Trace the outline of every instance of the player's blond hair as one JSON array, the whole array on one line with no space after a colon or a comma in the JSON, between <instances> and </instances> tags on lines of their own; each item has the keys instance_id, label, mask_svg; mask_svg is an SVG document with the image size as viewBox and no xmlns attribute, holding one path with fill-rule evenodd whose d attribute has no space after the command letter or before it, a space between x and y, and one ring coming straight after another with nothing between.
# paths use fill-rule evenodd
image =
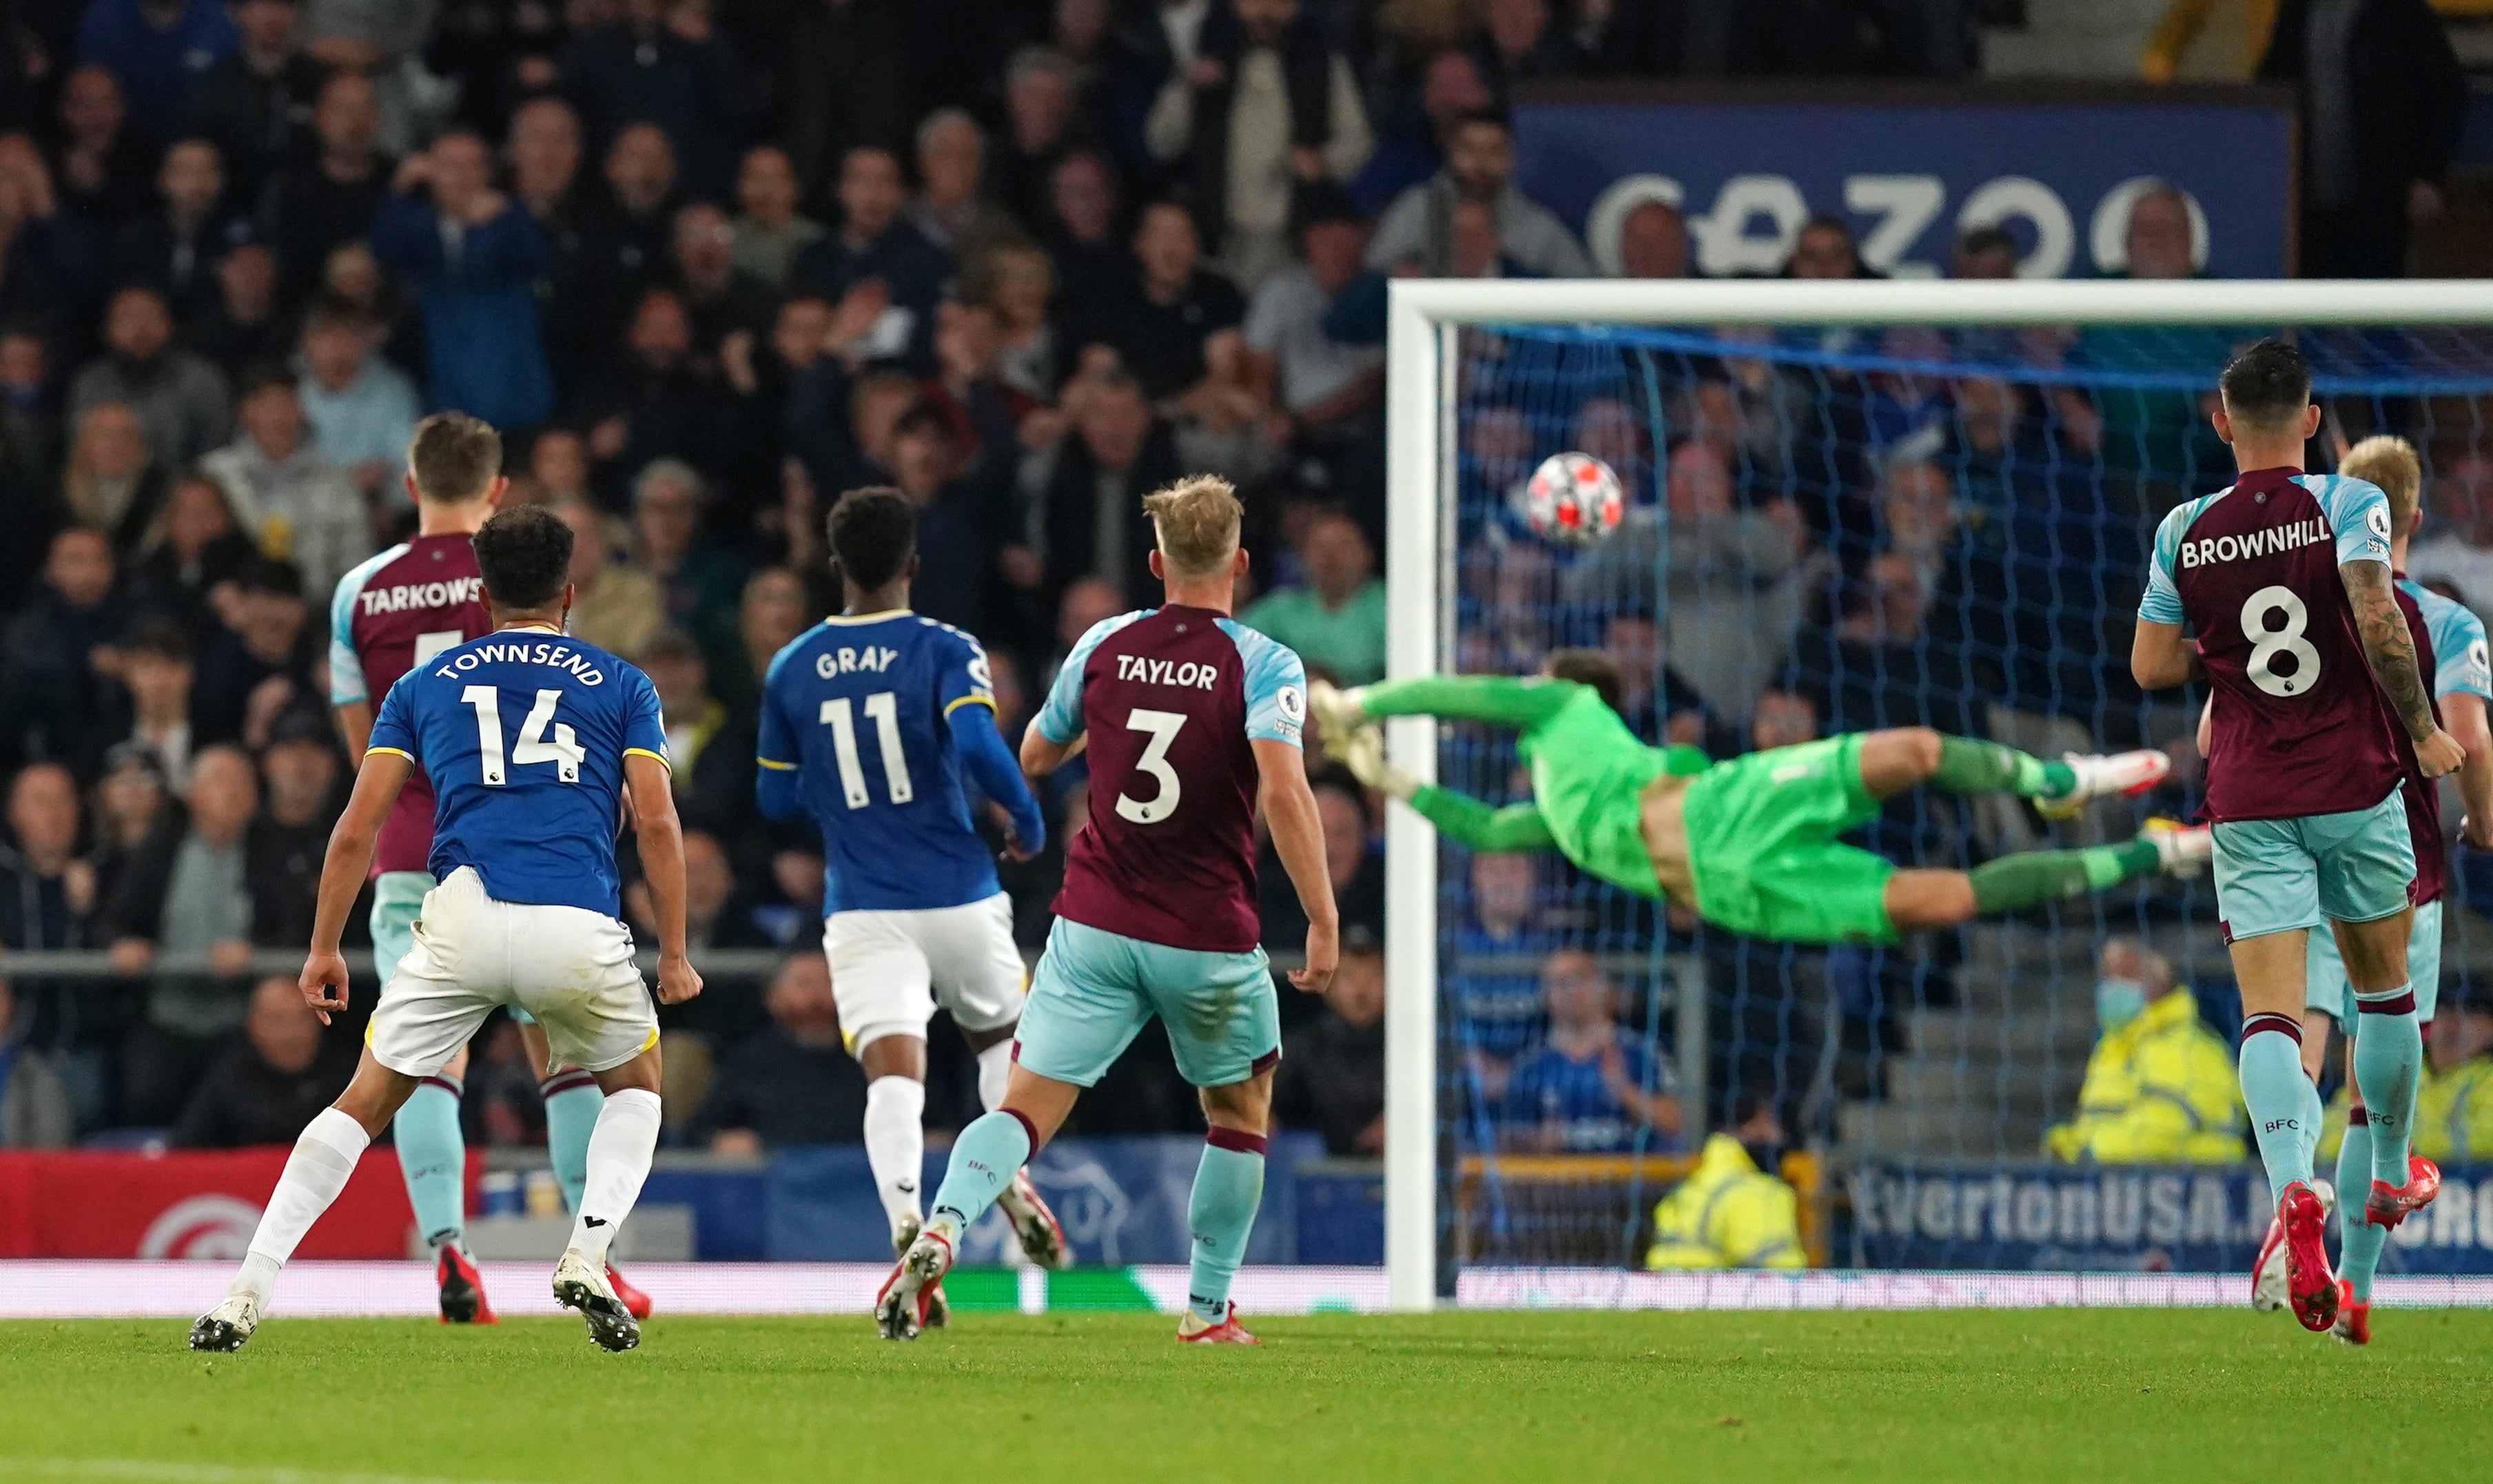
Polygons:
<instances>
[{"instance_id":1,"label":"player's blond hair","mask_svg":"<svg viewBox=\"0 0 2493 1484\"><path fill-rule=\"evenodd\" d=\"M1217 574L1227 566L1238 547L1244 511L1229 481L1214 474L1186 477L1144 497L1143 506L1156 524L1158 549L1169 576L1198 579Z\"/></svg>"},{"instance_id":2,"label":"player's blond hair","mask_svg":"<svg viewBox=\"0 0 2493 1484\"><path fill-rule=\"evenodd\" d=\"M2418 453L2405 438L2392 435L2372 435L2356 444L2339 462L2340 475L2366 480L2382 489L2388 498L2393 537L2404 537L2413 531L2418 512L2421 475Z\"/></svg>"}]
</instances>

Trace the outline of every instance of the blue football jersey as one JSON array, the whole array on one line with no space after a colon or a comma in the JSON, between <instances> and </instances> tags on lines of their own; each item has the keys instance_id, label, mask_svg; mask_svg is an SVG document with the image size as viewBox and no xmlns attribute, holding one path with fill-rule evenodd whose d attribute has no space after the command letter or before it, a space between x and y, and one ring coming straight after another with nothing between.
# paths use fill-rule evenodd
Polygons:
<instances>
[{"instance_id":1,"label":"blue football jersey","mask_svg":"<svg viewBox=\"0 0 2493 1484\"><path fill-rule=\"evenodd\" d=\"M464 866L475 868L493 899L511 904L567 905L619 917L620 882L616 860L626 754L638 753L668 762L659 696L644 672L608 652L543 628L501 630L441 652L401 678L390 690L371 733L369 750L400 754L419 764L433 783L437 801L430 867L437 879Z\"/></svg>"},{"instance_id":2,"label":"blue football jersey","mask_svg":"<svg viewBox=\"0 0 2493 1484\"><path fill-rule=\"evenodd\" d=\"M2436 697L2465 693L2493 701L2493 664L2488 664L2486 633L2482 622L2472 609L2401 576L2397 585L2414 599L2424 618L2431 640L2434 664L2433 691Z\"/></svg>"},{"instance_id":3,"label":"blue football jersey","mask_svg":"<svg viewBox=\"0 0 2493 1484\"><path fill-rule=\"evenodd\" d=\"M973 826L961 761L947 720L963 706L995 707L988 660L976 638L936 620L901 611L827 618L778 653L766 675L757 757L763 769L796 772L803 807L820 831L826 858L825 915L845 910L918 910L960 905L994 896L1001 889L990 848Z\"/></svg>"}]
</instances>

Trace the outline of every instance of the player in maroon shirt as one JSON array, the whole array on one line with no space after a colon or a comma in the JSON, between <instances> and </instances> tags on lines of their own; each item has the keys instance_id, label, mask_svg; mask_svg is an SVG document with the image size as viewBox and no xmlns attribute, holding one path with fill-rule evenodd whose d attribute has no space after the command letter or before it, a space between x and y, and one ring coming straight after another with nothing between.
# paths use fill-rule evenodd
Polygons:
<instances>
[{"instance_id":1,"label":"player in maroon shirt","mask_svg":"<svg viewBox=\"0 0 2493 1484\"><path fill-rule=\"evenodd\" d=\"M378 702L404 674L434 654L493 632L470 542L505 493L500 438L489 425L463 414L441 412L420 423L410 443L405 487L418 511L418 534L355 567L339 581L330 608L331 700L351 762L359 766ZM393 1140L420 1230L435 1253L440 1310L445 1322L495 1322L495 1316L464 1246L465 1151L459 1110L466 1060L464 1051L415 1093L393 1119ZM421 769L411 774L380 830L374 858L371 924L376 983L385 990L400 961L409 952L420 904L436 883L429 867L436 801ZM591 1077L565 1067L542 1082L553 1162L574 1206L585 1177L586 1143L604 1100ZM535 1067L545 1069L550 1055L541 1030L517 1013ZM646 1316L646 1297L611 1274L613 1284L640 1317Z\"/></svg>"},{"instance_id":2,"label":"player in maroon shirt","mask_svg":"<svg viewBox=\"0 0 2493 1484\"><path fill-rule=\"evenodd\" d=\"M927 1224L877 1296L878 1328L886 1338L913 1339L925 1322L925 1296L952 1263L959 1234L985 1210L1151 1017L1161 1019L1179 1070L1199 1088L1210 1128L1188 1212L1194 1252L1182 1342L1252 1344L1227 1296L1260 1201L1272 1072L1280 1053L1277 989L1258 940L1253 818L1259 803L1308 920L1305 967L1288 976L1302 992L1322 993L1337 962L1337 921L1319 821L1300 752L1306 706L1304 668L1292 651L1231 618L1231 593L1248 559L1238 543L1242 510L1225 480L1196 476L1145 499L1159 540L1152 567L1167 585L1164 607L1100 622L1077 643L1021 746L1024 771L1042 776L1088 749L1091 820L1070 843L1055 925L1019 1024L1015 1065L1002 1106L961 1133Z\"/></svg>"},{"instance_id":3,"label":"player in maroon shirt","mask_svg":"<svg viewBox=\"0 0 2493 1484\"><path fill-rule=\"evenodd\" d=\"M2416 858L2400 782L2411 767L2429 780L2457 767L2464 749L2439 727L2390 573L2391 517L2382 490L2364 481L2303 473L2303 447L2319 426L2306 364L2292 346L2271 339L2241 352L2224 370L2214 426L2242 470L2233 488L2178 506L2161 524L2133 646L2133 673L2144 689L2157 690L2204 676L2213 693L2206 810L2213 822L2215 884L2245 1016L2238 1064L2242 1092L2272 1189L2287 1253L2289 1303L2307 1329L2328 1330L2340 1300L2323 1241L2324 1211L2310 1182L2321 1107L2299 1057L2308 930L2331 927L2365 1024L2357 1041L2357 1075L2371 1109L2389 1112L2399 1137L2376 1139L2370 1219L2386 1226L2431 1196L2409 1172L2403 1123L2421 1055L2406 962ZM2394 1152L2396 1181L2382 1178Z\"/></svg>"}]
</instances>

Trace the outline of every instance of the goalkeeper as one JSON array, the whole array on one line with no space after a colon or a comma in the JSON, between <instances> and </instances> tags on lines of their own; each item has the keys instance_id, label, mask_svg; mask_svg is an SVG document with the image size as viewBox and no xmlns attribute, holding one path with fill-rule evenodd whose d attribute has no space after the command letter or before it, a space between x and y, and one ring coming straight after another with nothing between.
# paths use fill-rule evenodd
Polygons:
<instances>
[{"instance_id":1,"label":"goalkeeper","mask_svg":"<svg viewBox=\"0 0 2493 1484\"><path fill-rule=\"evenodd\" d=\"M1431 676L1343 691L1316 682L1308 699L1329 750L1367 785L1406 801L1447 836L1478 850L1557 849L1584 873L1646 896L1664 898L1728 931L1785 941L1894 943L1906 932L1942 928L2101 890L2154 872L2194 872L2211 856L2209 830L2151 820L2147 832L2124 844L2012 854L1968 871L1906 869L1836 838L1877 816L1885 799L1923 784L1953 794L2016 793L2048 817L2071 817L2090 799L2152 787L2171 768L2168 757L2152 750L2046 761L2002 746L1917 727L1847 734L1713 763L1693 747L1648 748L1630 731L1615 708L1622 689L1617 666L1596 650L1559 650L1537 678ZM1386 762L1378 720L1405 714L1517 727L1535 801L1500 809L1417 780Z\"/></svg>"}]
</instances>

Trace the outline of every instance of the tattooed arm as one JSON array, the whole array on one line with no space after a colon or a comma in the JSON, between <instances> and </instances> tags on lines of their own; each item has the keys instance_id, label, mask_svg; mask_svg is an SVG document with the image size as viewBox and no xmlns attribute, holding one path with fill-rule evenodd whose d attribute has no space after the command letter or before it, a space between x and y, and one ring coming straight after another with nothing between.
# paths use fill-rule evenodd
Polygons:
<instances>
[{"instance_id":1,"label":"tattooed arm","mask_svg":"<svg viewBox=\"0 0 2493 1484\"><path fill-rule=\"evenodd\" d=\"M2429 689L2419 670L2411 633L2395 599L2389 566L2381 561L2358 560L2341 563L2340 571L2369 665L2381 691L2409 732L2424 776L2434 779L2454 769L2464 758L2464 749L2437 725Z\"/></svg>"}]
</instances>

